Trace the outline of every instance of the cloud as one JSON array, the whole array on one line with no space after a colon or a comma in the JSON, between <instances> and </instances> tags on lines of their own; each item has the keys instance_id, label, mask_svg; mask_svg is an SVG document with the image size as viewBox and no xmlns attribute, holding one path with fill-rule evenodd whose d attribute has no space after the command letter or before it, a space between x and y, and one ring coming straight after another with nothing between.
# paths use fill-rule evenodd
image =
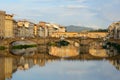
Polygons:
<instances>
[{"instance_id":1,"label":"cloud","mask_svg":"<svg viewBox=\"0 0 120 80\"><path fill-rule=\"evenodd\" d=\"M85 75L88 74L89 71L87 70L83 70L79 69L77 70L72 70L66 71L67 74L72 75L79 75L77 74L81 75Z\"/></svg>"},{"instance_id":2,"label":"cloud","mask_svg":"<svg viewBox=\"0 0 120 80\"><path fill-rule=\"evenodd\" d=\"M108 19L108 20L113 21L119 21L120 19L120 9L119 11L120 5L120 0L118 3L118 0L115 0L115 2L114 0L112 4L108 3L104 6L103 6L101 10L101 14L104 14L102 15ZM104 10L103 11L103 9L104 9Z\"/></svg>"},{"instance_id":3,"label":"cloud","mask_svg":"<svg viewBox=\"0 0 120 80\"><path fill-rule=\"evenodd\" d=\"M79 2L83 3L82 2L88 1L86 0L67 0L70 1Z\"/></svg>"},{"instance_id":4,"label":"cloud","mask_svg":"<svg viewBox=\"0 0 120 80\"><path fill-rule=\"evenodd\" d=\"M88 6L80 5L69 5L65 6L63 5L60 7L71 9L79 9L84 8L88 8Z\"/></svg>"},{"instance_id":5,"label":"cloud","mask_svg":"<svg viewBox=\"0 0 120 80\"><path fill-rule=\"evenodd\" d=\"M43 1L47 2L52 1L56 1L54 0L32 0L33 1L38 1L42 2ZM27 0L29 1L31 1L29 0Z\"/></svg>"},{"instance_id":6,"label":"cloud","mask_svg":"<svg viewBox=\"0 0 120 80\"><path fill-rule=\"evenodd\" d=\"M106 1L100 0L65 0L30 0L18 0L16 1L2 1L0 4L0 9L7 11L7 13L14 14L15 14L15 19L20 18L27 19L25 18L30 19L36 22L39 22L41 20L49 21L51 22L55 22L59 24L65 25L69 25L74 24L74 25L79 24L86 26L101 27L108 27L108 25L115 21L116 21L120 20L120 9L119 11L120 5L120 1L118 0L104 0Z\"/></svg>"}]
</instances>

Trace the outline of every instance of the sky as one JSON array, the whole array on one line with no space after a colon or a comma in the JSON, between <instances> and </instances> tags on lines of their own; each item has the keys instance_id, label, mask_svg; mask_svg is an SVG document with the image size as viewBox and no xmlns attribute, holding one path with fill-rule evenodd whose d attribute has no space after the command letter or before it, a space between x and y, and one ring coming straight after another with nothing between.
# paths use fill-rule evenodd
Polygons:
<instances>
[{"instance_id":1,"label":"sky","mask_svg":"<svg viewBox=\"0 0 120 80\"><path fill-rule=\"evenodd\" d=\"M114 22L120 21L120 0L0 0L0 10L6 11L6 13L10 14L14 14L14 19L18 20L25 19L31 21L35 23L39 23L37 22L42 21L53 23L56 23L64 26L71 25L83 26L95 28L108 28L108 26Z\"/></svg>"}]
</instances>

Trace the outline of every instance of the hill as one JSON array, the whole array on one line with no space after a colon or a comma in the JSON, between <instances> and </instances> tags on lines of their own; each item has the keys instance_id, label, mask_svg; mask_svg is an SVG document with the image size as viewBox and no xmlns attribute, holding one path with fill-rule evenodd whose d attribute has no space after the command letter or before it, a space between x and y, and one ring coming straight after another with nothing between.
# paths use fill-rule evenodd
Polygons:
<instances>
[{"instance_id":1,"label":"hill","mask_svg":"<svg viewBox=\"0 0 120 80\"><path fill-rule=\"evenodd\" d=\"M88 31L93 30L93 28L86 27L80 26L71 25L69 26L65 26L67 30L67 32L75 32Z\"/></svg>"}]
</instances>

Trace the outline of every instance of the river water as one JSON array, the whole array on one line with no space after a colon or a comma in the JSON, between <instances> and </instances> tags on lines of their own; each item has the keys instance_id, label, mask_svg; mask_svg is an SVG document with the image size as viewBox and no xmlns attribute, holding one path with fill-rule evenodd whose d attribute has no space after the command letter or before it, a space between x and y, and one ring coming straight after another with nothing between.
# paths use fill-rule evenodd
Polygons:
<instances>
[{"instance_id":1,"label":"river water","mask_svg":"<svg viewBox=\"0 0 120 80\"><path fill-rule=\"evenodd\" d=\"M80 47L76 46L78 47L72 45L60 47L52 46L51 47L45 46L41 46L37 47L37 51L36 49L28 49L26 50L28 51L23 53L27 55L13 55L14 52L10 53L9 51L13 51L17 52L17 50L10 50L0 51L0 80L120 80L120 53L113 48L105 49L104 50L101 46L101 43L93 43L90 45L81 45ZM18 54L20 51L21 50L18 50ZM29 55L29 53L31 54L32 52L32 55Z\"/></svg>"}]
</instances>

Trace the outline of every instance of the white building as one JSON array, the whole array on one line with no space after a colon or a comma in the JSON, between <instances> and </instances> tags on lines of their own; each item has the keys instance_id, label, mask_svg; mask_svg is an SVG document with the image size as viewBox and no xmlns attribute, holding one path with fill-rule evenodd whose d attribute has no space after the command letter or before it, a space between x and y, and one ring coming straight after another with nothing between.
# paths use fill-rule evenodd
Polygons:
<instances>
[{"instance_id":1,"label":"white building","mask_svg":"<svg viewBox=\"0 0 120 80\"><path fill-rule=\"evenodd\" d=\"M22 21L18 21L17 24L18 28L17 26L17 36L20 37L28 37L26 38L30 37L34 37L34 26L35 24L29 21L25 20L20 20Z\"/></svg>"},{"instance_id":2,"label":"white building","mask_svg":"<svg viewBox=\"0 0 120 80\"><path fill-rule=\"evenodd\" d=\"M56 24L43 22L40 22L39 25L39 36L41 37L45 37L43 36L48 37L50 37L53 33L58 32L65 32L66 30L66 28Z\"/></svg>"}]
</instances>

